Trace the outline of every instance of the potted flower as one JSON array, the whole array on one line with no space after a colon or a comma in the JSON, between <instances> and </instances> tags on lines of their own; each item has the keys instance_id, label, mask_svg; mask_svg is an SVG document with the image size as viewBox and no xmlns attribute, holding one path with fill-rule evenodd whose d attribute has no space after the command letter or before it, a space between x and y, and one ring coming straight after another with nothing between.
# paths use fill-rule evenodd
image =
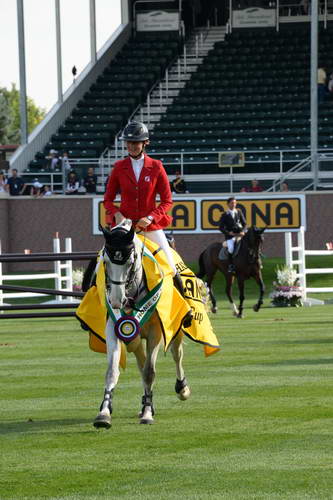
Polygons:
<instances>
[{"instance_id":1,"label":"potted flower","mask_svg":"<svg viewBox=\"0 0 333 500\"><path fill-rule=\"evenodd\" d=\"M277 280L273 282L273 290L270 296L272 305L276 307L299 307L303 305L303 290L299 285L299 281L297 277L297 271L293 268L286 266L282 266L281 268L277 267L276 272Z\"/></svg>"},{"instance_id":2,"label":"potted flower","mask_svg":"<svg viewBox=\"0 0 333 500\"><path fill-rule=\"evenodd\" d=\"M82 289L82 285L84 270L81 268L76 268L78 269L73 269L72 273L73 289L75 291L81 291Z\"/></svg>"}]
</instances>

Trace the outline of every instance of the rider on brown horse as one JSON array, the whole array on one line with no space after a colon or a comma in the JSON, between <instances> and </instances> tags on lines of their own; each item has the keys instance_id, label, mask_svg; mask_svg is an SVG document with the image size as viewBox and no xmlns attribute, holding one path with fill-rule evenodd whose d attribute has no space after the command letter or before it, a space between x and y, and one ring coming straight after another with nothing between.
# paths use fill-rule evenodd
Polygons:
<instances>
[{"instance_id":1,"label":"rider on brown horse","mask_svg":"<svg viewBox=\"0 0 333 500\"><path fill-rule=\"evenodd\" d=\"M242 211L236 208L237 204L237 201L235 197L231 197L227 199L228 210L222 214L219 224L219 229L225 236L228 250L229 264L228 268L228 272L232 273L236 271L233 263L233 253L234 251L236 238L242 238L245 234L247 227L246 221Z\"/></svg>"}]
</instances>

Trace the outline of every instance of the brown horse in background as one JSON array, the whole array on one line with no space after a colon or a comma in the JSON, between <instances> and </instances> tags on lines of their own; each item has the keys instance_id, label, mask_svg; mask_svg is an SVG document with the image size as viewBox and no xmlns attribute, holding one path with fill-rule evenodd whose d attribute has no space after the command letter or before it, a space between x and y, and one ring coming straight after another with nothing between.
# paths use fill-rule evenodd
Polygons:
<instances>
[{"instance_id":1,"label":"brown horse in background","mask_svg":"<svg viewBox=\"0 0 333 500\"><path fill-rule=\"evenodd\" d=\"M233 310L233 314L239 318L243 318L244 286L244 281L253 277L258 284L260 291L259 301L253 307L254 311L258 312L263 302L263 297L265 289L261 271L261 261L260 257L263 240L263 233L265 228L260 229L252 225L241 240L238 251L236 250L233 260L235 268L235 273L228 273L228 259L222 260L219 256L222 246L220 242L210 244L201 254L199 258L199 271L197 274L198 278L203 279L206 275L206 282L209 290L209 294L212 304L212 312L217 313L216 299L213 293L212 283L217 270L219 270L224 274L226 281L226 293ZM232 284L237 277L239 292L239 307L237 308L232 296Z\"/></svg>"}]
</instances>

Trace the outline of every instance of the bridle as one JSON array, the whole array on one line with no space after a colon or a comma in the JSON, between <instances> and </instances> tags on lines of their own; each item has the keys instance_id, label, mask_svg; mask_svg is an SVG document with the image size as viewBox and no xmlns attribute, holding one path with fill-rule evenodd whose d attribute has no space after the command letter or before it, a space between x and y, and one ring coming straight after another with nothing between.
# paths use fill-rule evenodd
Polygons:
<instances>
[{"instance_id":1,"label":"bridle","mask_svg":"<svg viewBox=\"0 0 333 500\"><path fill-rule=\"evenodd\" d=\"M138 283L137 277L142 261L144 249L144 244L142 244L141 251L141 255L136 251L136 247L133 242L123 247L119 246L115 248L106 242L103 253L107 255L107 257L113 265L125 266L132 254L133 256L133 260L126 273L126 279L121 281L112 279L111 276L108 276L108 283L116 285L125 285L125 294L127 298L128 304L132 309L139 310L135 305L135 301L138 297L145 286L145 282ZM134 290L133 296L127 296L127 291Z\"/></svg>"},{"instance_id":2,"label":"bridle","mask_svg":"<svg viewBox=\"0 0 333 500\"><path fill-rule=\"evenodd\" d=\"M255 229L251 227L246 234L246 239L248 247L248 251L251 257L255 259L255 261L259 261L261 254L262 246L263 242L262 233L258 233ZM251 230L251 235L250 233Z\"/></svg>"}]
</instances>

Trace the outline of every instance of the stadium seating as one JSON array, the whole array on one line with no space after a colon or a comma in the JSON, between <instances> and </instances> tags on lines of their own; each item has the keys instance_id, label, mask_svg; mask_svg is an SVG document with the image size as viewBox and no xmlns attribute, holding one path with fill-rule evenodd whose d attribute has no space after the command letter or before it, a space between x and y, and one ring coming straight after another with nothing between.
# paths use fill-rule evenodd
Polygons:
<instances>
[{"instance_id":1,"label":"stadium seating","mask_svg":"<svg viewBox=\"0 0 333 500\"><path fill-rule=\"evenodd\" d=\"M167 152L216 152L214 156L206 153L207 161L200 161L198 156L186 157L185 173L190 167L197 174L222 172L217 166L217 152L225 150L242 151L257 150L252 159L266 161L260 167L260 173L279 171L278 158L273 151L288 150L289 159L300 160L309 154L295 151L310 148L310 23L296 23L285 26L281 24L279 32L272 28L248 29L235 30L227 36L224 42L218 42L175 100L152 133L152 152L157 155ZM319 148L331 147L333 136L333 100L319 104ZM324 65L333 70L333 61L330 48L333 42L333 27L328 24L328 29L319 29L319 56ZM258 164L247 161L241 173L258 171ZM170 166L166 169L171 173L175 170ZM264 154L265 149L272 152ZM269 164L270 155L273 162Z\"/></svg>"},{"instance_id":2,"label":"stadium seating","mask_svg":"<svg viewBox=\"0 0 333 500\"><path fill-rule=\"evenodd\" d=\"M47 161L46 157L52 148L61 153L66 150L70 158L98 158L106 147L114 142L114 137L125 124L138 105L144 101L149 90L152 86L164 73L165 68L176 56L180 49L180 41L174 33L167 33L162 36L154 34L140 35L130 40L101 75L96 75L96 81L68 117L64 123L50 139L42 151L36 154L35 158L29 165L28 170L36 173L47 170Z\"/></svg>"}]
</instances>

